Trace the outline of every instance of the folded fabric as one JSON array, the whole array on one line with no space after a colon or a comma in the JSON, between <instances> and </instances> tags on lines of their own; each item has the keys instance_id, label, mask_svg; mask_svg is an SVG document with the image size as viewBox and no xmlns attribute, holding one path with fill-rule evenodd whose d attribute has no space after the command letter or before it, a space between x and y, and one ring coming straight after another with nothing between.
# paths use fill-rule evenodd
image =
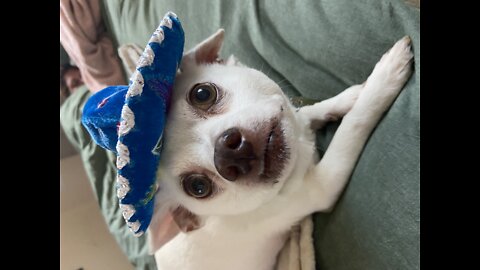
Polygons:
<instances>
[{"instance_id":1,"label":"folded fabric","mask_svg":"<svg viewBox=\"0 0 480 270\"><path fill-rule=\"evenodd\" d=\"M115 53L113 45L105 30L102 20L101 13L101 1L81 0L60 0L60 41L63 47L75 64L79 67L84 81L87 86L92 92L96 92L104 88L109 85L121 84L125 84L122 68L119 60Z\"/></svg>"}]
</instances>

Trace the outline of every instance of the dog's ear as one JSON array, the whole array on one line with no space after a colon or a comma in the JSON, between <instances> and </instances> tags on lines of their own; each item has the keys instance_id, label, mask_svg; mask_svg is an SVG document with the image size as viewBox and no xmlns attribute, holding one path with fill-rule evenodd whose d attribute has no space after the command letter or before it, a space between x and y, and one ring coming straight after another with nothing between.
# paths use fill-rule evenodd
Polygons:
<instances>
[{"instance_id":1,"label":"dog's ear","mask_svg":"<svg viewBox=\"0 0 480 270\"><path fill-rule=\"evenodd\" d=\"M157 210L156 208L152 220L148 228L148 233L149 253L153 254L160 248L169 241L177 235L180 231L174 220L173 216L169 210L164 208Z\"/></svg>"},{"instance_id":2,"label":"dog's ear","mask_svg":"<svg viewBox=\"0 0 480 270\"><path fill-rule=\"evenodd\" d=\"M160 209L156 211L149 227L148 239L149 243L149 250L150 254L153 254L165 244L176 236L180 232L188 233L201 227L202 223L200 218L183 207L179 206L172 210Z\"/></svg>"},{"instance_id":3,"label":"dog's ear","mask_svg":"<svg viewBox=\"0 0 480 270\"><path fill-rule=\"evenodd\" d=\"M195 230L199 228L203 225L199 217L191 212L185 208L181 206L178 206L172 213L173 219L178 227L181 231L186 233Z\"/></svg>"},{"instance_id":4,"label":"dog's ear","mask_svg":"<svg viewBox=\"0 0 480 270\"><path fill-rule=\"evenodd\" d=\"M212 35L197 45L192 49L185 53L182 59L182 70L192 64L206 64L211 63L222 62L223 60L219 59L219 53L223 44L225 29L219 29Z\"/></svg>"},{"instance_id":5,"label":"dog's ear","mask_svg":"<svg viewBox=\"0 0 480 270\"><path fill-rule=\"evenodd\" d=\"M171 212L166 212L163 216L159 216L154 214L152 220L148 229L148 233L149 253L153 254L165 244L178 234L180 231L174 221Z\"/></svg>"}]
</instances>

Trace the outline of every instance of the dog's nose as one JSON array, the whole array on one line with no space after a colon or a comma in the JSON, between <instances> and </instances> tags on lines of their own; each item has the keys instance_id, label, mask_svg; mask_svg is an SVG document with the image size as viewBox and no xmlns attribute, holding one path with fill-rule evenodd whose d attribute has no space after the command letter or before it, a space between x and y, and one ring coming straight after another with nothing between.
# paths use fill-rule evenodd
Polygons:
<instances>
[{"instance_id":1,"label":"dog's nose","mask_svg":"<svg viewBox=\"0 0 480 270\"><path fill-rule=\"evenodd\" d=\"M214 163L217 170L221 176L230 181L235 181L240 176L248 174L252 169L252 163L257 159L255 155L253 147L251 143L247 141L238 128L230 128L221 134L217 140L216 140L214 152Z\"/></svg>"}]
</instances>

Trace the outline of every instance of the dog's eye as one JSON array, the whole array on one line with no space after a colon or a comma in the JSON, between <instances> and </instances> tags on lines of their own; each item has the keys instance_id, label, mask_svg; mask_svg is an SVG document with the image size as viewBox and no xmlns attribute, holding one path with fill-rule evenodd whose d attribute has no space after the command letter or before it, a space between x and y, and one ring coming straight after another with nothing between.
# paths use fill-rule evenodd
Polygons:
<instances>
[{"instance_id":1,"label":"dog's eye","mask_svg":"<svg viewBox=\"0 0 480 270\"><path fill-rule=\"evenodd\" d=\"M182 184L185 192L190 196L201 199L201 198L205 198L211 195L213 191L213 184L211 180L206 176L201 174L193 174L184 178Z\"/></svg>"},{"instance_id":2,"label":"dog's eye","mask_svg":"<svg viewBox=\"0 0 480 270\"><path fill-rule=\"evenodd\" d=\"M217 100L217 89L215 85L211 83L203 83L195 85L190 91L189 96L189 102L194 106L200 109L204 110L208 110Z\"/></svg>"}]
</instances>

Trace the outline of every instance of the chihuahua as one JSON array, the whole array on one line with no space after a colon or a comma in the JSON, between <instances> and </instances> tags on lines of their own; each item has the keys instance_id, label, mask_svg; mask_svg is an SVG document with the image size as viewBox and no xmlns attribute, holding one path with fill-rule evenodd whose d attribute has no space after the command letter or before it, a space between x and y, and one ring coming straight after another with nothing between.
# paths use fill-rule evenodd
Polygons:
<instances>
[{"instance_id":1,"label":"chihuahua","mask_svg":"<svg viewBox=\"0 0 480 270\"><path fill-rule=\"evenodd\" d=\"M382 57L367 80L362 84L351 86L336 96L310 106L295 108L277 84L260 71L245 66L232 56L225 60L219 59L225 31L220 29L184 55L175 83L165 134L165 142L157 176L158 185L162 187L155 196L155 209L148 233L151 252L155 254L158 270L189 269L213 270L238 269L270 270L275 267L277 256L285 242L291 227L307 216L318 211L330 211L345 187L366 142L375 126L396 98L412 73L411 39L407 36L401 39ZM321 160L315 150L315 132L328 122L343 119Z\"/></svg>"}]
</instances>

